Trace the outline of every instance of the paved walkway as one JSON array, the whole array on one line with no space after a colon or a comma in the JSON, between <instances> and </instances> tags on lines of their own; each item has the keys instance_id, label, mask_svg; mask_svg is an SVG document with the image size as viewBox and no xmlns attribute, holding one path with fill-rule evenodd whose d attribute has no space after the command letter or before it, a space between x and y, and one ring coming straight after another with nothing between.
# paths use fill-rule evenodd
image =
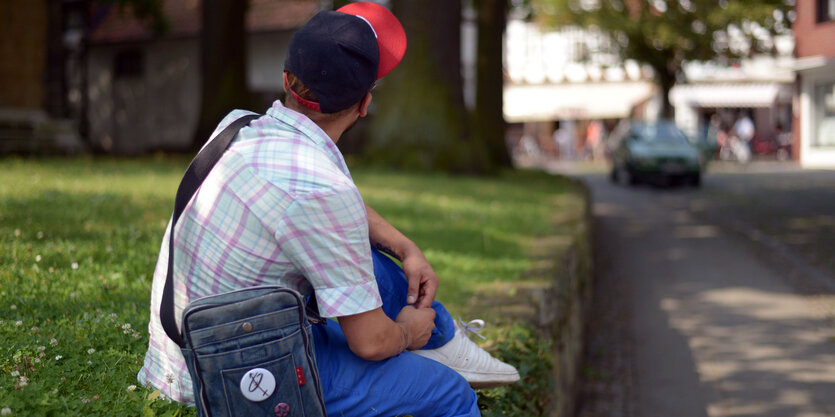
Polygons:
<instances>
[{"instance_id":1,"label":"paved walkway","mask_svg":"<svg viewBox=\"0 0 835 417\"><path fill-rule=\"evenodd\" d=\"M650 187L621 187L610 184L603 173L582 173L593 193L597 249L596 307L591 326L589 385L581 399L581 416L638 416L642 417L689 416L793 416L814 417L835 416L835 296L818 286L816 291L801 292L785 270L768 259L770 253L741 233L730 230L693 207L710 203L717 188L708 179L702 189L657 189Z\"/></svg>"}]
</instances>

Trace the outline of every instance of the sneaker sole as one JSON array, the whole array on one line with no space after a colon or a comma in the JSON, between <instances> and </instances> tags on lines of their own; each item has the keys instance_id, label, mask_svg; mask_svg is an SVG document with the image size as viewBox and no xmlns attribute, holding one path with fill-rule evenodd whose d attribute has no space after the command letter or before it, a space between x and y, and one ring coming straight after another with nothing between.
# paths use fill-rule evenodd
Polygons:
<instances>
[{"instance_id":1,"label":"sneaker sole","mask_svg":"<svg viewBox=\"0 0 835 417\"><path fill-rule=\"evenodd\" d=\"M472 388L479 389L493 388L512 384L520 380L519 375L497 375L493 374L491 376L466 373L457 371L466 380Z\"/></svg>"},{"instance_id":2,"label":"sneaker sole","mask_svg":"<svg viewBox=\"0 0 835 417\"><path fill-rule=\"evenodd\" d=\"M474 389L489 389L512 384L519 380L507 381L468 381L470 386Z\"/></svg>"}]
</instances>

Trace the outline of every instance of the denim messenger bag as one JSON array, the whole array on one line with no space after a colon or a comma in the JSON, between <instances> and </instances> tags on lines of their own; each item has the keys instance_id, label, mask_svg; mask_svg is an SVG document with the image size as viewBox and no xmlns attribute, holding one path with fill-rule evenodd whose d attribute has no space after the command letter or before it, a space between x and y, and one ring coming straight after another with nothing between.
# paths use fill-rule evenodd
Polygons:
<instances>
[{"instance_id":1,"label":"denim messenger bag","mask_svg":"<svg viewBox=\"0 0 835 417\"><path fill-rule=\"evenodd\" d=\"M294 290L277 286L258 286L201 298L190 302L182 313L182 333L178 328L174 318L173 281L174 231L176 223L185 207L239 130L260 115L248 115L235 120L202 150L190 164L177 191L169 241L168 269L160 309L161 323L168 336L181 347L192 380L197 412L200 417L239 416L300 416L311 417L326 416L311 334L311 322L321 321L314 296L306 307L302 296Z\"/></svg>"}]
</instances>

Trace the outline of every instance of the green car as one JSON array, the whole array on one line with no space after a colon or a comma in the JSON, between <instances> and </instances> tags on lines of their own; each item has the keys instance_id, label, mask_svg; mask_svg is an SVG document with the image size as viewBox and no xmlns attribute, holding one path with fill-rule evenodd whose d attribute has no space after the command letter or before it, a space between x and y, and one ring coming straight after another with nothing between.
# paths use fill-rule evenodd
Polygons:
<instances>
[{"instance_id":1,"label":"green car","mask_svg":"<svg viewBox=\"0 0 835 417\"><path fill-rule=\"evenodd\" d=\"M665 185L669 185L682 182L699 187L704 166L704 155L673 122L665 121L653 122L623 121L613 132L609 139L613 146L611 180L617 183L627 183L632 185L644 182Z\"/></svg>"}]
</instances>

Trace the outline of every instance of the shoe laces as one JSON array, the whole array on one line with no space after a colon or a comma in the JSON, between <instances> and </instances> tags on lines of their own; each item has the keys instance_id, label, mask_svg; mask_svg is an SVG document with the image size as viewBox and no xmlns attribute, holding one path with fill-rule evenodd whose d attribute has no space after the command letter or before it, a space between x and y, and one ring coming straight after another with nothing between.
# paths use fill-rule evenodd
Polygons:
<instances>
[{"instance_id":1,"label":"shoe laces","mask_svg":"<svg viewBox=\"0 0 835 417\"><path fill-rule=\"evenodd\" d=\"M465 337L469 335L469 334L473 334L479 337L483 340L487 338L479 333L485 326L485 322L480 319L475 319L468 322L464 322L459 316L458 321L459 327L463 332Z\"/></svg>"}]
</instances>

